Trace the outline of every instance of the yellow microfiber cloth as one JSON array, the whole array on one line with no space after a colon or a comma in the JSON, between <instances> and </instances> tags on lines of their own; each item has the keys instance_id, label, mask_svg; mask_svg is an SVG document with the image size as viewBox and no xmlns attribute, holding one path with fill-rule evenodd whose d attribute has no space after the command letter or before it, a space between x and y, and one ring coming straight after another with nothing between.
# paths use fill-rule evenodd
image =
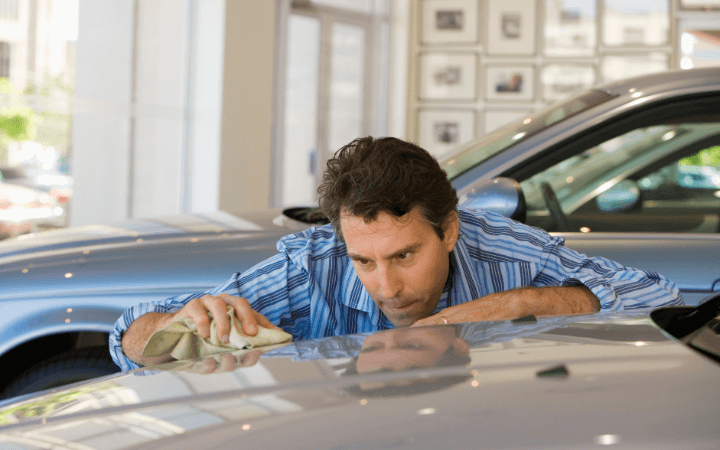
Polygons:
<instances>
[{"instance_id":1,"label":"yellow microfiber cloth","mask_svg":"<svg viewBox=\"0 0 720 450\"><path fill-rule=\"evenodd\" d=\"M204 339L197 334L197 326L191 318L180 318L172 322L162 329L153 333L143 349L142 355L150 357L161 356L170 353L175 359L180 360L205 357L210 355L238 350L271 345L292 341L292 335L281 330L264 328L259 326L257 336L249 336L243 333L240 322L235 316L233 306L228 306L227 314L231 320L231 330L228 344L222 343L217 336L217 329L215 321L210 313L211 323L210 338Z\"/></svg>"}]
</instances>

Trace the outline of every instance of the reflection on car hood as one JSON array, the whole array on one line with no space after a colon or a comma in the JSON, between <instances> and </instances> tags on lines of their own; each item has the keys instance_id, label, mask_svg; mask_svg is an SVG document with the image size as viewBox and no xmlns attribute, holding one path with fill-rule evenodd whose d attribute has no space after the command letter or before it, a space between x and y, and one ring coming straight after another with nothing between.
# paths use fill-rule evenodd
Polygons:
<instances>
[{"instance_id":1,"label":"reflection on car hood","mask_svg":"<svg viewBox=\"0 0 720 450\"><path fill-rule=\"evenodd\" d=\"M203 361L183 361L95 380L0 404L0 447L33 448L52 443L60 448L107 449L145 448L178 450L204 448L228 449L243 448L583 448L615 443L621 448L711 448L717 444L717 418L720 414L717 396L718 365L666 336L644 313L595 315L540 319L536 323L490 322L404 329L299 342L267 349L261 358L247 350ZM225 371L229 363L250 366ZM203 374L212 367L218 369L212 374Z\"/></svg>"}]
</instances>

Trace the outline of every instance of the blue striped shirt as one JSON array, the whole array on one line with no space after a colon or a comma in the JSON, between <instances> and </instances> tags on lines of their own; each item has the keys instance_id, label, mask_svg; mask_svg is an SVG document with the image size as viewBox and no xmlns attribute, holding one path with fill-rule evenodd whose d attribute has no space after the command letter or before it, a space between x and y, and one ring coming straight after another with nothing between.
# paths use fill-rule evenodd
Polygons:
<instances>
[{"instance_id":1,"label":"blue striped shirt","mask_svg":"<svg viewBox=\"0 0 720 450\"><path fill-rule=\"evenodd\" d=\"M118 320L110 338L110 352L116 363L125 371L140 367L122 354L121 335L138 316L149 312L174 313L193 298L224 293L246 298L254 309L285 330L297 340L375 331L394 328L372 299L355 273L351 260L347 257L345 244L337 238L329 224L284 237L277 244L279 253L244 272L234 274L228 282L207 292L177 296L158 303L139 304L127 310ZM458 208L460 223L460 235L451 256L451 271L435 312L491 294L521 287L586 285L599 298L603 312L683 304L677 285L657 273L624 267L616 262L600 257L589 257L564 247L564 238L552 236L543 230L512 221L498 214Z\"/></svg>"}]
</instances>

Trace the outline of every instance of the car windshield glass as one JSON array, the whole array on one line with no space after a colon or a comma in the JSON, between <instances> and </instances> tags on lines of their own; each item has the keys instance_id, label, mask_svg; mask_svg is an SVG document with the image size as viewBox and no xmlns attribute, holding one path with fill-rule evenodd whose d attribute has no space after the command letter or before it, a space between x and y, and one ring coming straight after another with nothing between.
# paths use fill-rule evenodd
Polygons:
<instances>
[{"instance_id":1,"label":"car windshield glass","mask_svg":"<svg viewBox=\"0 0 720 450\"><path fill-rule=\"evenodd\" d=\"M678 125L659 125L637 129L604 142L577 155L571 157L528 179L521 182L529 211L545 209L545 204L539 187L542 182L549 183L566 213L571 213L584 203L605 191L632 174L678 152L695 143L716 135L720 129L717 123L680 124ZM660 184L649 176L640 180L640 188L649 188L651 184ZM681 184L687 181L675 174Z\"/></svg>"},{"instance_id":2,"label":"car windshield glass","mask_svg":"<svg viewBox=\"0 0 720 450\"><path fill-rule=\"evenodd\" d=\"M540 132L555 124L592 107L610 100L613 96L605 92L597 90L590 90L557 104L537 112L520 121L512 123L494 132L460 147L456 152L441 159L440 163L450 179L454 178L495 155L500 153L531 136Z\"/></svg>"}]
</instances>

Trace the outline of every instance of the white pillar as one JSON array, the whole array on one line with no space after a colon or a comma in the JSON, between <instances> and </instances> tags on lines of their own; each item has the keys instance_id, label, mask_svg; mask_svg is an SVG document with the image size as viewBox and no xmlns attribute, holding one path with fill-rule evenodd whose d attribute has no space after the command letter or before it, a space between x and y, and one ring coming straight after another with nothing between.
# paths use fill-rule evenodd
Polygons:
<instances>
[{"instance_id":1,"label":"white pillar","mask_svg":"<svg viewBox=\"0 0 720 450\"><path fill-rule=\"evenodd\" d=\"M75 189L70 218L72 225L112 222L132 217L152 217L186 212L241 211L269 207L273 127L277 5L275 1L235 0L130 0L107 2L81 0L75 112L73 119L72 170L75 180Z\"/></svg>"},{"instance_id":2,"label":"white pillar","mask_svg":"<svg viewBox=\"0 0 720 450\"><path fill-rule=\"evenodd\" d=\"M133 1L96 2L92 0L82 0L79 5L79 33L77 43L76 83L75 96L76 106L73 115L71 161L74 180L74 190L70 216L70 224L103 223L126 218L129 193L128 179L130 138L130 108L133 61Z\"/></svg>"}]
</instances>

